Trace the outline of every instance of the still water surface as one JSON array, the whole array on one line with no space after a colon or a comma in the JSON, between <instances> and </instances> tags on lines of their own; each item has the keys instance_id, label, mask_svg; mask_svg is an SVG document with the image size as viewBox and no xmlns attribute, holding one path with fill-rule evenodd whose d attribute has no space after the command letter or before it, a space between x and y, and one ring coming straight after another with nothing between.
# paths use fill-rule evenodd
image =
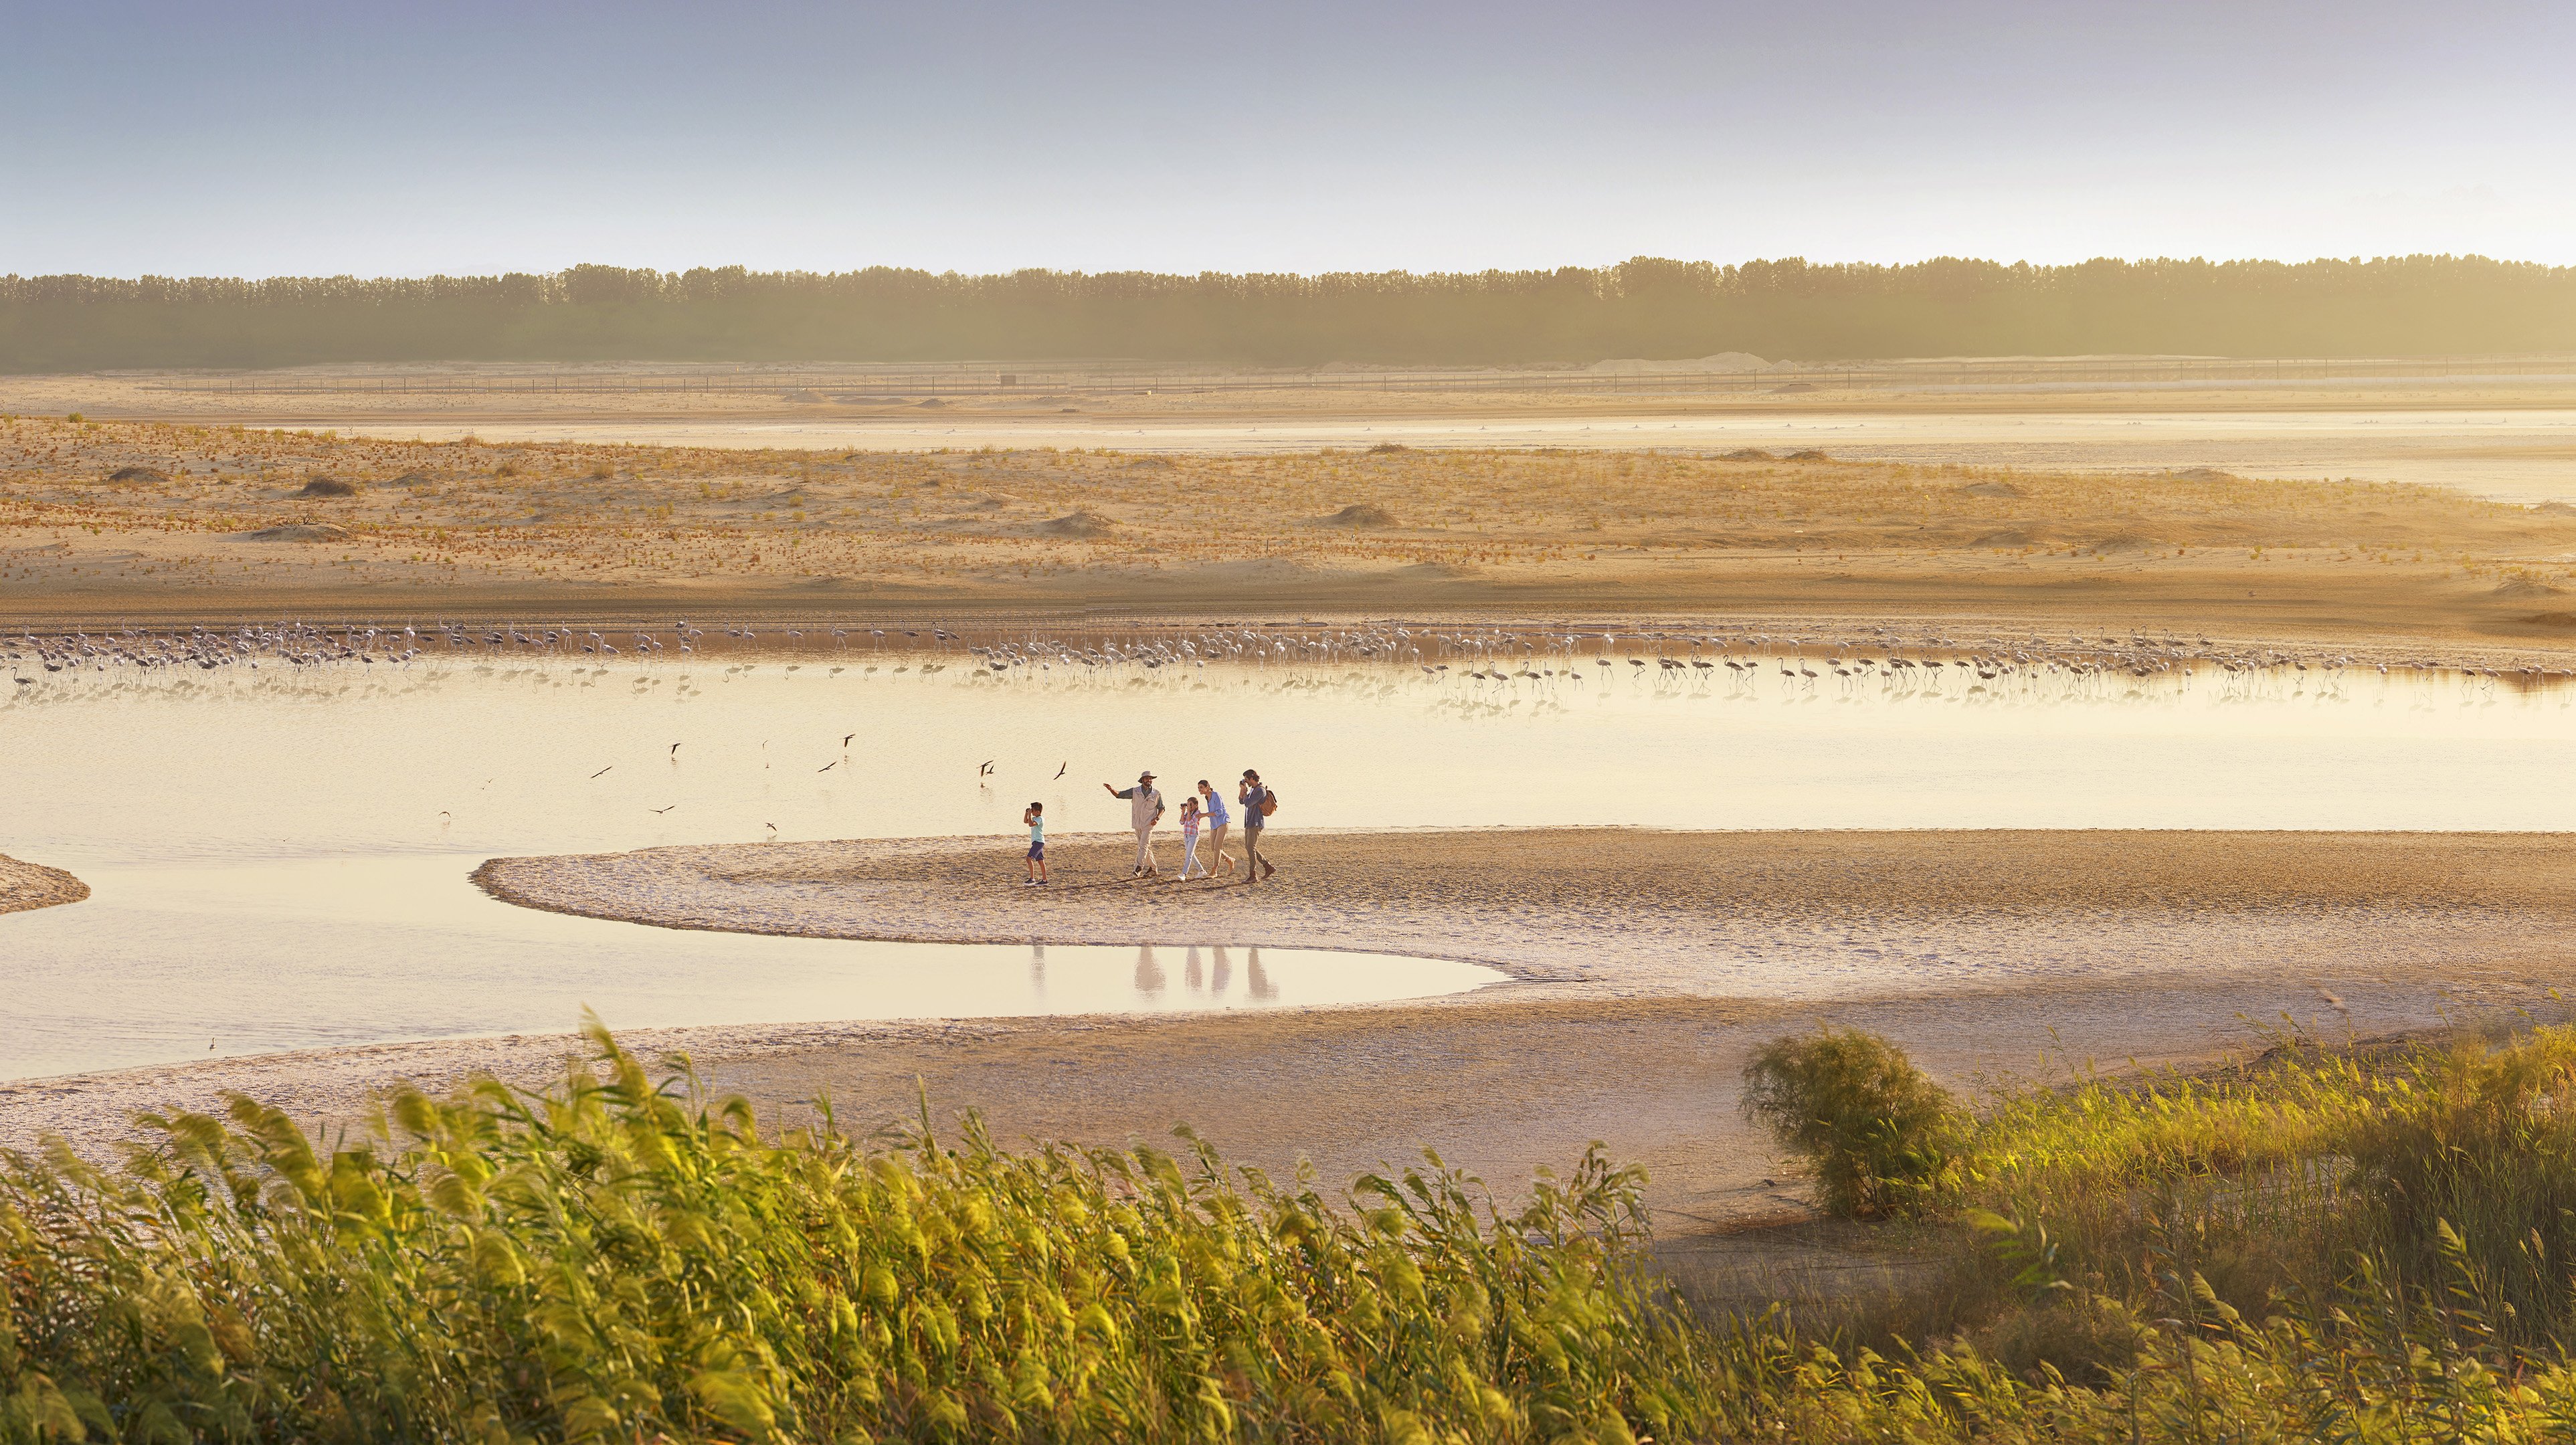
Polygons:
<instances>
[{"instance_id":1,"label":"still water surface","mask_svg":"<svg viewBox=\"0 0 2576 1445\"><path fill-rule=\"evenodd\" d=\"M1274 846L1291 867L1298 828L1605 824L1684 828L2081 827L2543 830L2567 828L2576 786L2576 693L2368 672L2077 680L2052 674L1934 687L1637 673L1489 683L1381 665L1024 670L1004 676L857 652L801 665L420 663L405 667L65 673L0 698L0 755L10 759L0 851L72 869L95 889L87 904L0 918L0 1078L280 1048L561 1028L587 1003L616 1026L1254 1007L1423 996L1475 987L1497 976L1462 963L1321 952L878 944L674 932L521 910L484 898L465 875L492 855L854 836L992 835L997 883L1017 877L1020 808L1043 800L1054 833L1120 828L1127 808L1100 791L1152 767L1168 794L1257 765L1286 797Z\"/></svg>"}]
</instances>

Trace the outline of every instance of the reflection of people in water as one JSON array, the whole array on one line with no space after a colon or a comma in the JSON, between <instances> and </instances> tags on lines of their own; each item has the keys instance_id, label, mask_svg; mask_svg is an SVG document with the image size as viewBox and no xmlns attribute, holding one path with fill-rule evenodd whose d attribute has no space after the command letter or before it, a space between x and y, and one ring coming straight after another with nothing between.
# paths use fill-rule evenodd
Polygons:
<instances>
[{"instance_id":1,"label":"reflection of people in water","mask_svg":"<svg viewBox=\"0 0 2576 1445\"><path fill-rule=\"evenodd\" d=\"M1204 978L1199 946L1192 945L1187 948L1185 967L1185 982L1189 992L1194 994L1204 991Z\"/></svg>"},{"instance_id":2,"label":"reflection of people in water","mask_svg":"<svg viewBox=\"0 0 2576 1445\"><path fill-rule=\"evenodd\" d=\"M1213 948L1213 968L1211 987L1213 993L1222 996L1230 987L1232 979L1232 965L1228 950L1222 946Z\"/></svg>"},{"instance_id":3,"label":"reflection of people in water","mask_svg":"<svg viewBox=\"0 0 2576 1445\"><path fill-rule=\"evenodd\" d=\"M1159 998L1167 981L1151 945L1139 945L1135 969L1134 986L1138 994L1148 999Z\"/></svg>"},{"instance_id":4,"label":"reflection of people in water","mask_svg":"<svg viewBox=\"0 0 2576 1445\"><path fill-rule=\"evenodd\" d=\"M1267 1001L1277 998L1277 990L1268 977L1262 965L1259 947L1247 948L1248 993L1256 1001Z\"/></svg>"},{"instance_id":5,"label":"reflection of people in water","mask_svg":"<svg viewBox=\"0 0 2576 1445\"><path fill-rule=\"evenodd\" d=\"M1046 975L1045 945L1032 943L1030 947L1029 977L1034 997L1044 998Z\"/></svg>"}]
</instances>

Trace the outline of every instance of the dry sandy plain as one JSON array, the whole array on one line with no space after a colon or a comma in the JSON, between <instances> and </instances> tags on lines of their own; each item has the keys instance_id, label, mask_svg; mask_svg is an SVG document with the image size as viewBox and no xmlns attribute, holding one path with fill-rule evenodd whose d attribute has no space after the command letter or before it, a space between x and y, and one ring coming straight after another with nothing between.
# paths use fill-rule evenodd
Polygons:
<instances>
[{"instance_id":1,"label":"dry sandy plain","mask_svg":"<svg viewBox=\"0 0 2576 1445\"><path fill-rule=\"evenodd\" d=\"M1825 633L1886 622L2172 631L2236 642L2567 667L2576 634L2576 506L2507 503L2436 485L2261 474L2259 450L2193 449L2145 469L2111 443L2040 466L2008 449L1950 459L1571 447L823 450L633 444L664 424L728 428L780 412L774 401L571 416L607 429L579 443L503 441L567 421L541 400L426 413L347 399L233 410L97 380L13 379L0 394L28 414L0 423L0 623L22 628L319 620L1083 619L1090 629L1212 618L1776 619ZM1517 981L1442 1003L1236 1018L1076 1020L704 1031L639 1039L691 1051L714 1084L787 1108L829 1092L852 1118L893 1119L922 1085L943 1108L982 1107L1005 1134L1151 1138L1183 1119L1249 1159L1344 1174L1431 1144L1505 1182L1598 1138L1653 1168L1670 1222L1744 1219L1795 1206L1771 1157L1734 1117L1736 1070L1760 1039L1825 1018L1889 1031L1952 1081L2098 1061L2188 1062L2263 1046L2262 1020L2348 1037L2419 1028L2486 1011L2555 1007L2576 855L2559 836L2211 835L1629 835L1603 840L1367 835L1299 840L1288 832L1281 890L1070 890L1042 904L1054 937L1334 938L1497 963ZM874 904L916 936L973 936L992 905L943 870L942 852L821 847L760 853L503 867L528 902L671 924L866 931L889 925L815 902L869 869ZM386 1078L548 1073L566 1054L560 1037L405 1045L0 1085L0 1139L57 1129L98 1142L133 1108L250 1087L318 1117L349 1114ZM1754 1001L1726 988L1726 952L1795 950L1800 930L1848 926L1996 965L1931 989ZM2047 402L2115 427L2125 408L2319 408L2334 399L2305 394ZM2418 396L2408 407L2567 408L2575 397L2538 386ZM1127 412L1251 427L1274 413L1127 398ZM1618 415L1618 399L1543 400L1550 417ZM1368 417L1473 415L1426 401ZM436 423L459 440L401 440Z\"/></svg>"},{"instance_id":2,"label":"dry sandy plain","mask_svg":"<svg viewBox=\"0 0 2576 1445\"><path fill-rule=\"evenodd\" d=\"M432 441L564 442L829 451L1097 449L1176 456L1358 450L1388 441L1417 447L1724 450L1825 448L1846 461L2130 473L2211 468L2284 479L2424 482L2523 503L2576 498L2576 357L2495 362L2290 365L2291 380L2260 380L2264 367L2110 360L1913 363L1874 374L1808 370L1789 375L1418 373L1159 375L1093 368L993 385L1009 367L869 368L822 376L800 368L433 366L313 367L245 375L168 373L0 378L0 413L229 424Z\"/></svg>"}]
</instances>

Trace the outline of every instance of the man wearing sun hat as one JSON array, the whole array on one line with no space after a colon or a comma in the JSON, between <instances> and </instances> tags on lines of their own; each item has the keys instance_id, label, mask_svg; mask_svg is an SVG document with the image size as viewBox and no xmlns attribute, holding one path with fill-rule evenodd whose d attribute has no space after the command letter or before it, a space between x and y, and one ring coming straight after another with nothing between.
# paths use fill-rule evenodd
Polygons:
<instances>
[{"instance_id":1,"label":"man wearing sun hat","mask_svg":"<svg viewBox=\"0 0 2576 1445\"><path fill-rule=\"evenodd\" d=\"M1131 877L1159 876L1159 869L1152 848L1152 831L1165 811L1162 797L1154 786L1155 774L1141 771L1136 786L1121 791L1104 782L1104 788L1114 797L1131 800L1131 824L1138 840L1138 851Z\"/></svg>"}]
</instances>

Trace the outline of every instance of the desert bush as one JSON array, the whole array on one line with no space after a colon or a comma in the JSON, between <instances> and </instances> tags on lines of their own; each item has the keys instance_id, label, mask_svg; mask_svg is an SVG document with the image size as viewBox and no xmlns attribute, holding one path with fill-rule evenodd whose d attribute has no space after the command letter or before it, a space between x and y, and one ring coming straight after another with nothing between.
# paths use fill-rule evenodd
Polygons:
<instances>
[{"instance_id":1,"label":"desert bush","mask_svg":"<svg viewBox=\"0 0 2576 1445\"><path fill-rule=\"evenodd\" d=\"M1760 1048L1745 1068L1744 1114L1768 1127L1782 1146L1802 1156L1815 1173L1819 1205L1845 1219L1879 1217L1923 1206L1948 1167L1963 1114L1949 1093L1924 1075L1899 1047L1872 1033L1826 1028L1810 1035L1782 1037Z\"/></svg>"}]
</instances>

